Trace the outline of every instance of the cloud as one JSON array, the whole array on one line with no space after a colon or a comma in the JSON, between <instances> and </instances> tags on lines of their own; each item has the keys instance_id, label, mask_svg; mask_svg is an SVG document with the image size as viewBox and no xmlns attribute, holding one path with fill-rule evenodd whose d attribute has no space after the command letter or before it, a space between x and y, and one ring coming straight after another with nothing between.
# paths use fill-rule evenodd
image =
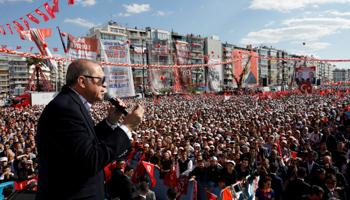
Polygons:
<instances>
[{"instance_id":1,"label":"cloud","mask_svg":"<svg viewBox=\"0 0 350 200\"><path fill-rule=\"evenodd\" d=\"M314 50L319 50L324 49L332 45L330 43L320 42L306 42L304 46L304 47ZM292 42L292 44L301 44L304 42L300 41L294 41L296 42Z\"/></svg>"},{"instance_id":2,"label":"cloud","mask_svg":"<svg viewBox=\"0 0 350 200\"><path fill-rule=\"evenodd\" d=\"M76 4L80 4L84 7L88 6L92 6L96 4L98 2L95 0L75 0Z\"/></svg>"},{"instance_id":3,"label":"cloud","mask_svg":"<svg viewBox=\"0 0 350 200\"><path fill-rule=\"evenodd\" d=\"M119 16L120 17L128 17L132 15L129 13L120 13L117 15L112 15L115 17Z\"/></svg>"},{"instance_id":4,"label":"cloud","mask_svg":"<svg viewBox=\"0 0 350 200\"><path fill-rule=\"evenodd\" d=\"M266 26L272 26L275 22L276 21L271 21L267 24L264 25Z\"/></svg>"},{"instance_id":5,"label":"cloud","mask_svg":"<svg viewBox=\"0 0 350 200\"><path fill-rule=\"evenodd\" d=\"M131 5L127 5L123 4L123 5L126 9L126 12L134 14L138 14L144 12L146 12L150 10L150 4L140 4L142 5L138 4L135 3Z\"/></svg>"},{"instance_id":6,"label":"cloud","mask_svg":"<svg viewBox=\"0 0 350 200\"><path fill-rule=\"evenodd\" d=\"M285 0L281 1L271 0L253 0L248 8L253 9L274 10L276 10L282 12L288 12L295 9L302 9L308 6L311 6L315 8L317 6L323 4L340 3L338 4L350 3L350 0Z\"/></svg>"},{"instance_id":7,"label":"cloud","mask_svg":"<svg viewBox=\"0 0 350 200\"><path fill-rule=\"evenodd\" d=\"M338 18L306 18L302 19L291 19L283 21L282 24L288 26L284 28L272 29L266 29L260 30L256 32L251 32L244 38L240 40L240 43L245 44L257 44L268 43L272 44L280 42L292 40L314 41L324 36L338 33L343 29L350 29L350 19Z\"/></svg>"},{"instance_id":8,"label":"cloud","mask_svg":"<svg viewBox=\"0 0 350 200\"><path fill-rule=\"evenodd\" d=\"M350 16L350 12L344 12L342 13L338 11L334 10L331 10L323 12L326 13L337 16Z\"/></svg>"},{"instance_id":9,"label":"cloud","mask_svg":"<svg viewBox=\"0 0 350 200\"><path fill-rule=\"evenodd\" d=\"M87 20L81 18L71 19L68 18L64 20L64 22L69 23L75 24L80 26L87 27L89 28L99 26L95 24L95 23L87 21Z\"/></svg>"},{"instance_id":10,"label":"cloud","mask_svg":"<svg viewBox=\"0 0 350 200\"><path fill-rule=\"evenodd\" d=\"M158 11L152 15L158 16L162 16L169 15L173 13L172 11L167 11L169 12L165 11Z\"/></svg>"}]
</instances>

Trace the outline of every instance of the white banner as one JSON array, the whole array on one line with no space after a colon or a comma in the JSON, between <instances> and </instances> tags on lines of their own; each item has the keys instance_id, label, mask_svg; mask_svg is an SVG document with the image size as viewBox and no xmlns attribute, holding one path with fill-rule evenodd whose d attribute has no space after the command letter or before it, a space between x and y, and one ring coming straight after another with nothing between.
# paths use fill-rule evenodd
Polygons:
<instances>
[{"instance_id":1,"label":"white banner","mask_svg":"<svg viewBox=\"0 0 350 200\"><path fill-rule=\"evenodd\" d=\"M131 67L125 67L109 65L104 66L104 72L106 77L107 87L107 91L119 97L126 97L135 96L133 76ZM130 50L128 44L124 42L116 40L101 40L101 55L105 55L104 56L106 62L121 63L125 63L130 64Z\"/></svg>"},{"instance_id":2,"label":"white banner","mask_svg":"<svg viewBox=\"0 0 350 200\"><path fill-rule=\"evenodd\" d=\"M220 90L220 86L223 79L222 65L211 65L213 66L208 66L208 70L207 81L206 86L207 92L219 92ZM209 64L214 63L218 63L221 61L217 59L210 59L208 63Z\"/></svg>"}]
</instances>

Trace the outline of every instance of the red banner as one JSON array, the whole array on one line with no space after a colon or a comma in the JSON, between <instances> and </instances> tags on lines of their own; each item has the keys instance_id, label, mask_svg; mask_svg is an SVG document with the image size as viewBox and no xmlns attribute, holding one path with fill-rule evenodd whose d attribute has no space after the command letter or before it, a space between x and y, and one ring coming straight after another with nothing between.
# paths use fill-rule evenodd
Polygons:
<instances>
[{"instance_id":1,"label":"red banner","mask_svg":"<svg viewBox=\"0 0 350 200\"><path fill-rule=\"evenodd\" d=\"M33 182L38 180L38 175L36 176L32 179L19 182L18 181L14 181L15 189L16 190L24 190L26 186L27 185ZM36 187L34 189L36 192Z\"/></svg>"},{"instance_id":2,"label":"red banner","mask_svg":"<svg viewBox=\"0 0 350 200\"><path fill-rule=\"evenodd\" d=\"M191 200L198 200L198 194L197 187L197 183L194 179L193 182L191 197Z\"/></svg>"},{"instance_id":3,"label":"red banner","mask_svg":"<svg viewBox=\"0 0 350 200\"><path fill-rule=\"evenodd\" d=\"M207 191L206 192L206 193L208 200L218 200L217 196L212 193L211 193Z\"/></svg>"},{"instance_id":4,"label":"red banner","mask_svg":"<svg viewBox=\"0 0 350 200\"><path fill-rule=\"evenodd\" d=\"M6 34L5 30L2 24L1 27L3 30L3 35L7 35Z\"/></svg>"},{"instance_id":5,"label":"red banner","mask_svg":"<svg viewBox=\"0 0 350 200\"><path fill-rule=\"evenodd\" d=\"M257 84L258 82L258 68L257 59L254 57L258 55L257 54L256 52L246 51L237 49L233 49L233 58L236 59L240 59L234 62L233 61L234 69L234 76L239 80L244 68L247 66L246 74L242 77L243 79L242 83L253 84ZM248 64L247 64L249 55L251 58ZM246 59L241 59L241 58L245 58Z\"/></svg>"}]
</instances>

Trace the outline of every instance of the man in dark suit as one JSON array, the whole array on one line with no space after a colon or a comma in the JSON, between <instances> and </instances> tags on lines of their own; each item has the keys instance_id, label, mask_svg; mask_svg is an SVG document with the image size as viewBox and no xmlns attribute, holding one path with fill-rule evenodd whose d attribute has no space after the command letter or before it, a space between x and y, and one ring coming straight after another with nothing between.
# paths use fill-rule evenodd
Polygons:
<instances>
[{"instance_id":1,"label":"man in dark suit","mask_svg":"<svg viewBox=\"0 0 350 200\"><path fill-rule=\"evenodd\" d=\"M92 118L89 113L90 108L92 103L102 100L107 86L101 65L97 62L85 59L79 59L72 62L68 69L66 77L66 84L61 91L45 108L39 120L37 136L36 139L39 155L38 159L40 172L36 197L37 200L56 199L62 200L64 199L105 200L104 179L104 167L111 162L120 156L124 155L131 149L131 145L130 141L131 135L130 131L136 128L141 121L144 110L139 104L125 117L122 125L118 126L118 122L123 114L112 105L108 110L107 118L95 126ZM117 99L121 106L125 107L124 103ZM58 160L66 165L57 165ZM63 186L64 192L61 191Z\"/></svg>"},{"instance_id":2,"label":"man in dark suit","mask_svg":"<svg viewBox=\"0 0 350 200\"><path fill-rule=\"evenodd\" d=\"M115 168L111 173L111 179L108 185L111 200L130 200L134 197L138 196L137 189L135 185L130 179L134 172L134 168L130 165L125 166L124 175L121 169Z\"/></svg>"},{"instance_id":3,"label":"man in dark suit","mask_svg":"<svg viewBox=\"0 0 350 200\"><path fill-rule=\"evenodd\" d=\"M297 172L297 178L289 182L286 189L286 199L294 200L295 199L300 199L303 195L307 195L311 193L312 191L311 186L303 180L306 174L306 169L303 167L298 167Z\"/></svg>"},{"instance_id":4,"label":"man in dark suit","mask_svg":"<svg viewBox=\"0 0 350 200\"><path fill-rule=\"evenodd\" d=\"M316 83L316 79L314 77L314 73L313 72L309 72L309 78L306 79L306 81L312 84L315 84Z\"/></svg>"},{"instance_id":5,"label":"man in dark suit","mask_svg":"<svg viewBox=\"0 0 350 200\"><path fill-rule=\"evenodd\" d=\"M298 78L297 76L296 81L298 85L303 82L305 82L305 80L306 79L302 78L303 74L302 72L298 72Z\"/></svg>"},{"instance_id":6,"label":"man in dark suit","mask_svg":"<svg viewBox=\"0 0 350 200\"><path fill-rule=\"evenodd\" d=\"M140 185L138 192L139 190L139 196L133 198L132 200L146 200L146 196L149 190L148 185L148 183L146 182L141 182Z\"/></svg>"},{"instance_id":7,"label":"man in dark suit","mask_svg":"<svg viewBox=\"0 0 350 200\"><path fill-rule=\"evenodd\" d=\"M336 150L337 146L337 141L335 137L331 133L331 131L329 127L325 127L327 128L324 128L324 133L321 140L321 143L326 142L327 148L328 151L330 152L334 152Z\"/></svg>"},{"instance_id":8,"label":"man in dark suit","mask_svg":"<svg viewBox=\"0 0 350 200\"><path fill-rule=\"evenodd\" d=\"M276 164L278 169L277 174L279 176L283 178L285 177L287 173L286 174L286 169L284 164L280 156L278 156L278 154L277 150L273 150L275 149L271 150L271 155L268 157L269 161L270 164L274 163Z\"/></svg>"},{"instance_id":9,"label":"man in dark suit","mask_svg":"<svg viewBox=\"0 0 350 200\"><path fill-rule=\"evenodd\" d=\"M260 137L258 138L257 147L256 160L258 165L261 164L262 160L268 157L268 152L267 148L263 147L263 146L265 142L263 138Z\"/></svg>"},{"instance_id":10,"label":"man in dark suit","mask_svg":"<svg viewBox=\"0 0 350 200\"><path fill-rule=\"evenodd\" d=\"M278 176L276 174L278 168L276 163L271 163L270 168L270 173L267 175L270 176L272 180L271 187L274 190L275 194L275 200L282 200L283 188L283 180Z\"/></svg>"},{"instance_id":11,"label":"man in dark suit","mask_svg":"<svg viewBox=\"0 0 350 200\"><path fill-rule=\"evenodd\" d=\"M306 175L305 180L308 184L317 174L317 169L321 168L320 167L315 161L314 163L315 158L313 150L308 152L307 161L302 162L301 167L304 167L306 170Z\"/></svg>"}]
</instances>

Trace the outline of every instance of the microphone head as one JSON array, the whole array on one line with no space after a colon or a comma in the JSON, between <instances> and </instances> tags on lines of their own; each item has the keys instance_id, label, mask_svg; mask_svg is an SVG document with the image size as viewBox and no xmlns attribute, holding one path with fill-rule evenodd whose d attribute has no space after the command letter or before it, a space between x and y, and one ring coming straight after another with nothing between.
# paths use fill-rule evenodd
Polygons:
<instances>
[{"instance_id":1,"label":"microphone head","mask_svg":"<svg viewBox=\"0 0 350 200\"><path fill-rule=\"evenodd\" d=\"M114 98L112 94L108 92L107 91L104 95L104 100L108 101L113 98Z\"/></svg>"}]
</instances>

